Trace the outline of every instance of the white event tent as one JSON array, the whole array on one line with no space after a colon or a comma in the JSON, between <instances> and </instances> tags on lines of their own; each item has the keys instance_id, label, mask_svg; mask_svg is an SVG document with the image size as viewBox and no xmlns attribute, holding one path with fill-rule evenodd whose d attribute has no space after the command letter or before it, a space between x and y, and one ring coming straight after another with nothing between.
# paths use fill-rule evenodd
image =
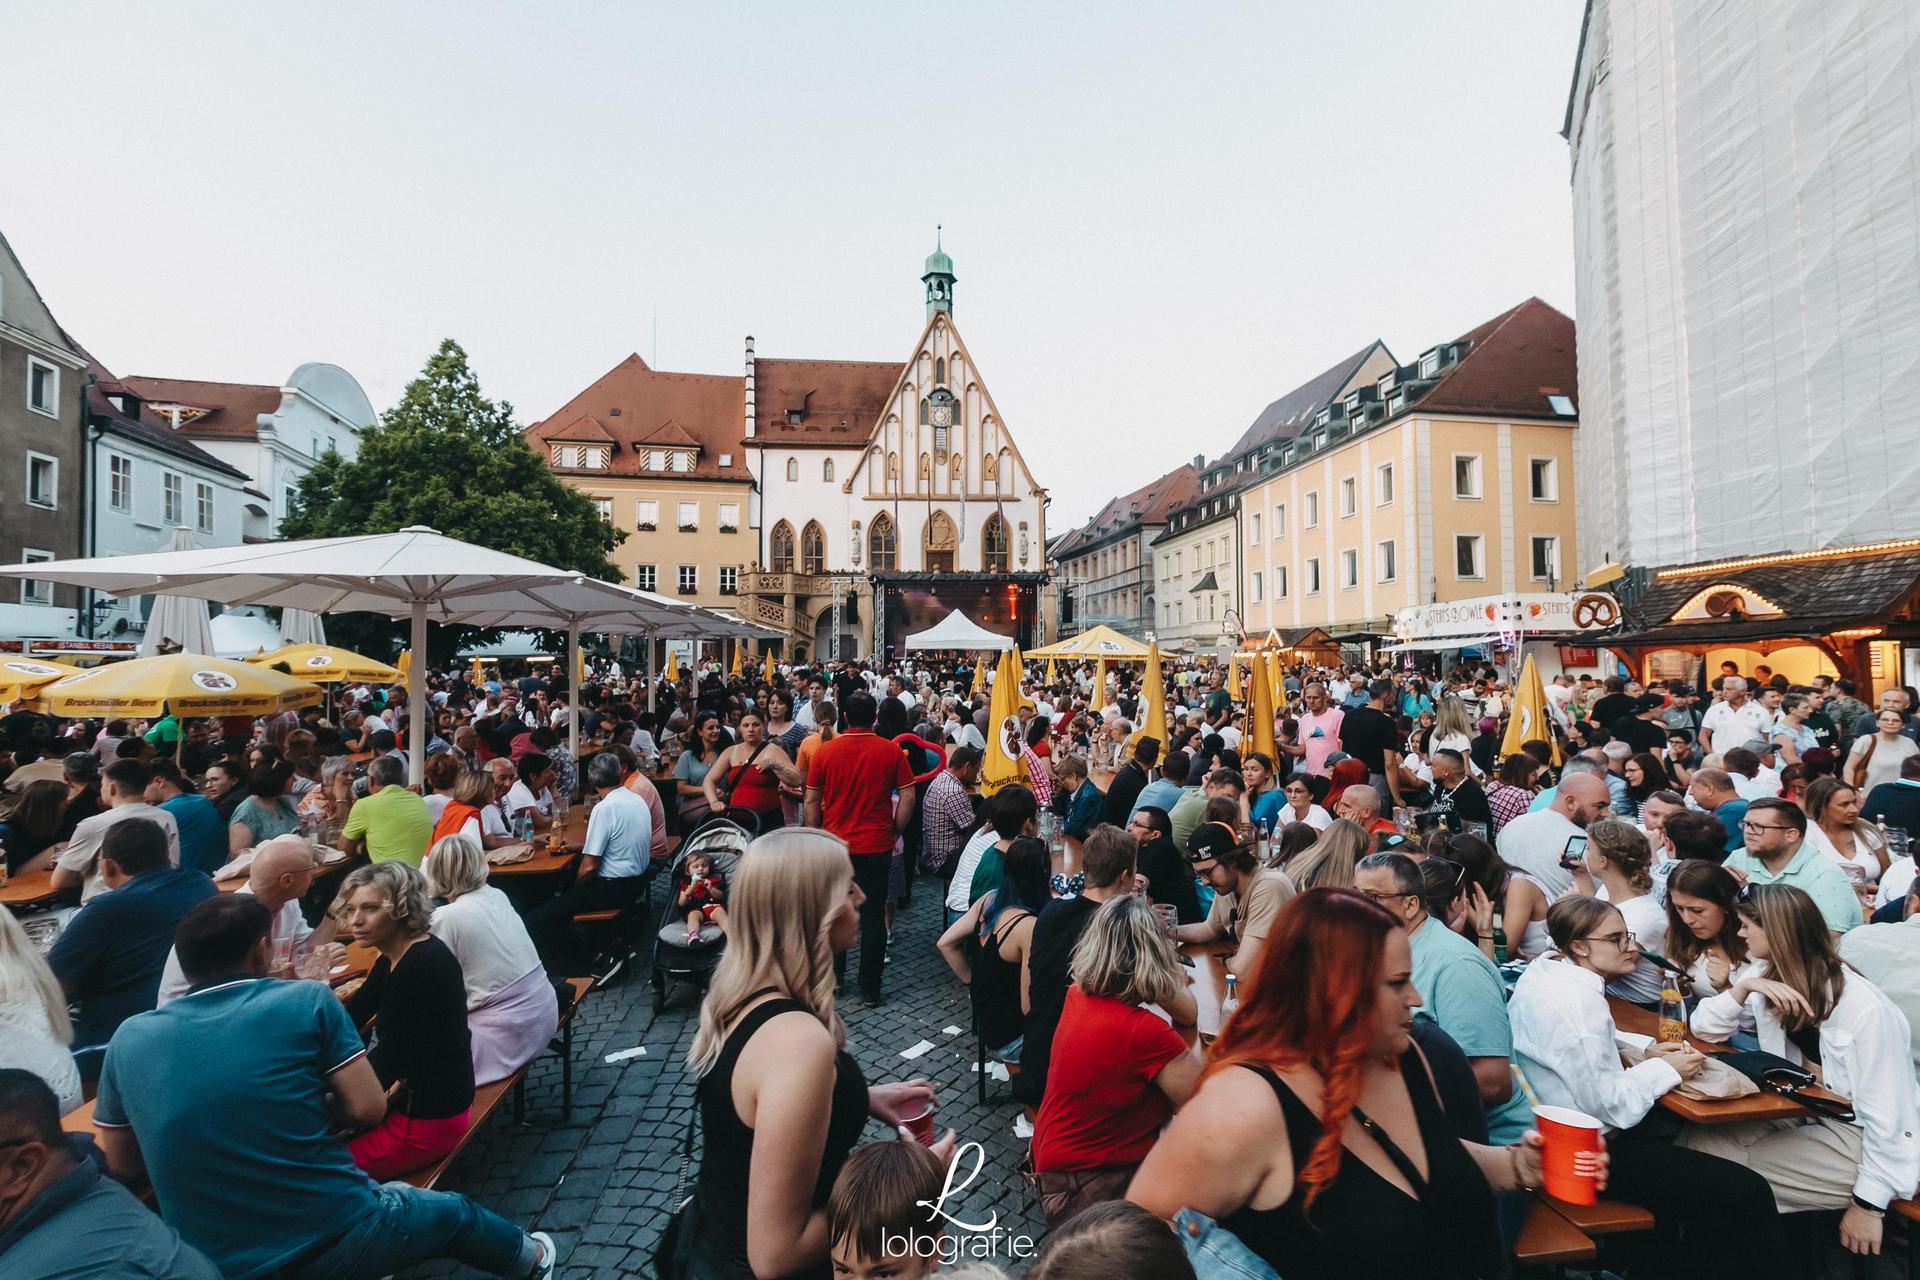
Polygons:
<instances>
[{"instance_id":1,"label":"white event tent","mask_svg":"<svg viewBox=\"0 0 1920 1280\"><path fill-rule=\"evenodd\" d=\"M1004 652L1015 647L1012 638L989 631L975 623L960 610L954 610L933 627L907 636L903 644L908 651L929 651L952 650L972 652L985 651Z\"/></svg>"},{"instance_id":2,"label":"white event tent","mask_svg":"<svg viewBox=\"0 0 1920 1280\"><path fill-rule=\"evenodd\" d=\"M393 533L0 566L0 577L32 578L93 589L117 597L164 593L234 604L276 605L315 612L372 612L409 620L412 652L426 654L427 621L485 626L540 626L567 630L569 671L578 669L578 639L582 629L641 630L675 621L698 624L703 614L712 635L730 625L712 613L668 599L447 537L430 528L415 526ZM425 660L413 662L408 683L411 779L417 784L423 777L426 736ZM574 716L569 744L577 750L578 715Z\"/></svg>"}]
</instances>

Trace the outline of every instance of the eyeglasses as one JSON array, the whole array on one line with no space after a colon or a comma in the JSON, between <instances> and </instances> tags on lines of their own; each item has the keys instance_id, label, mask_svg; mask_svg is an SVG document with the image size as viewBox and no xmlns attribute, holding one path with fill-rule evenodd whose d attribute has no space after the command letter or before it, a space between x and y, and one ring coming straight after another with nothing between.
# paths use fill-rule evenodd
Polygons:
<instances>
[{"instance_id":1,"label":"eyeglasses","mask_svg":"<svg viewBox=\"0 0 1920 1280\"><path fill-rule=\"evenodd\" d=\"M1372 900L1378 902L1398 898L1416 898L1423 895L1415 893L1404 893L1400 892L1392 893L1364 889L1357 891Z\"/></svg>"},{"instance_id":2,"label":"eyeglasses","mask_svg":"<svg viewBox=\"0 0 1920 1280\"><path fill-rule=\"evenodd\" d=\"M1618 933L1603 935L1588 935L1585 940L1592 942L1605 942L1621 949L1638 945L1637 935L1631 931L1622 931Z\"/></svg>"},{"instance_id":3,"label":"eyeglasses","mask_svg":"<svg viewBox=\"0 0 1920 1280\"><path fill-rule=\"evenodd\" d=\"M1750 832L1756 832L1774 830L1788 830L1793 828L1785 825L1757 823L1743 819L1740 824L1743 830Z\"/></svg>"},{"instance_id":4,"label":"eyeglasses","mask_svg":"<svg viewBox=\"0 0 1920 1280\"><path fill-rule=\"evenodd\" d=\"M1450 867L1451 871L1450 888L1457 890L1463 881L1466 873L1465 865L1454 860L1429 854L1425 862L1430 865L1440 868L1444 872Z\"/></svg>"}]
</instances>

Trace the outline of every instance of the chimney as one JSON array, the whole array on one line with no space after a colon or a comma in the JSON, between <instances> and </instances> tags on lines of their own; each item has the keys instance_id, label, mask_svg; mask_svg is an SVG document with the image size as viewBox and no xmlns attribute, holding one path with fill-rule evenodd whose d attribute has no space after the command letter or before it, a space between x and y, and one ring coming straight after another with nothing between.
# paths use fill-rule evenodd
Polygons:
<instances>
[{"instance_id":1,"label":"chimney","mask_svg":"<svg viewBox=\"0 0 1920 1280\"><path fill-rule=\"evenodd\" d=\"M1196 470L1205 470L1205 460L1204 455L1196 455L1193 461L1193 465Z\"/></svg>"},{"instance_id":2,"label":"chimney","mask_svg":"<svg viewBox=\"0 0 1920 1280\"><path fill-rule=\"evenodd\" d=\"M749 334L745 339L744 374L744 438L752 440L755 436L756 408L755 365L755 350L753 337Z\"/></svg>"}]
</instances>

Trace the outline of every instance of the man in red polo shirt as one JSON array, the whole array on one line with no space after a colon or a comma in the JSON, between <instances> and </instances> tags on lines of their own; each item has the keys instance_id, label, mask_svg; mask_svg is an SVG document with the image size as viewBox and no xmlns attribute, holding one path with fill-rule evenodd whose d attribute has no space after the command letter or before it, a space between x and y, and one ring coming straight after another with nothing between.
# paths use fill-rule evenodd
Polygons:
<instances>
[{"instance_id":1,"label":"man in red polo shirt","mask_svg":"<svg viewBox=\"0 0 1920 1280\"><path fill-rule=\"evenodd\" d=\"M806 784L803 815L806 825L823 828L848 843L855 881L866 896L860 910L860 992L867 1005L880 1005L886 942L885 911L894 842L907 828L915 805L914 774L902 747L873 733L878 703L870 693L859 691L848 694L840 710L846 728L830 741L820 744L811 758Z\"/></svg>"}]
</instances>

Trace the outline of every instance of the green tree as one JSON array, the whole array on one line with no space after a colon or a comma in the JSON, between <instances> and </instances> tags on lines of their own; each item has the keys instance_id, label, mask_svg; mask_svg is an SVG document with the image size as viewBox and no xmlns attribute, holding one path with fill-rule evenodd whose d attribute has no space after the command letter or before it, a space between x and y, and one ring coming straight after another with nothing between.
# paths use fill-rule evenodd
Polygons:
<instances>
[{"instance_id":1,"label":"green tree","mask_svg":"<svg viewBox=\"0 0 1920 1280\"><path fill-rule=\"evenodd\" d=\"M363 433L357 458L349 460L329 451L303 479L279 535L290 540L391 532L423 524L451 537L614 582L622 576L607 557L620 538L587 497L564 484L527 445L509 404L486 399L461 347L449 337L376 426ZM404 640L404 626L373 614L329 616L329 638L379 657L393 653ZM430 661L445 662L469 637L498 635L469 628L435 628L430 630Z\"/></svg>"}]
</instances>

